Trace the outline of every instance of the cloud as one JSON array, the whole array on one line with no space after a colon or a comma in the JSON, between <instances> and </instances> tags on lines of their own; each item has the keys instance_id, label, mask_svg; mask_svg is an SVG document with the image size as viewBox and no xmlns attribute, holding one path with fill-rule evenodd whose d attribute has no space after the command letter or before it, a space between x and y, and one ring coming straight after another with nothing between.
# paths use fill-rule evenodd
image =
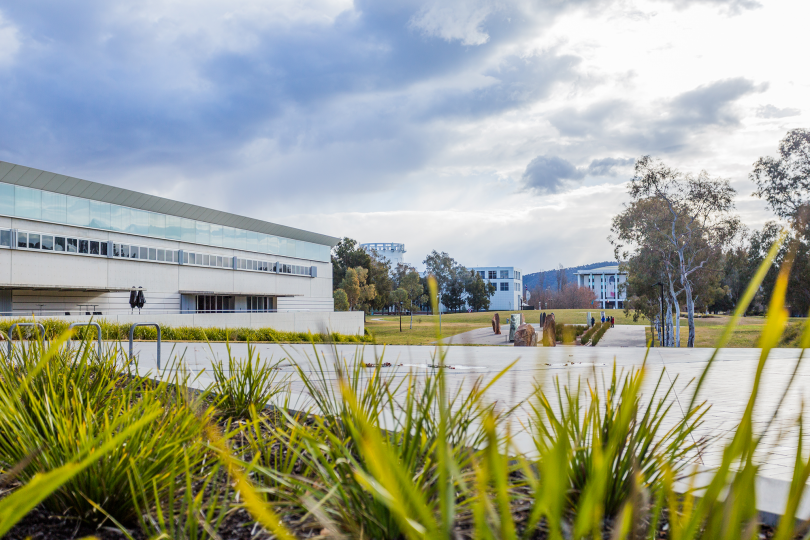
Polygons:
<instances>
[{"instance_id":1,"label":"cloud","mask_svg":"<svg viewBox=\"0 0 810 540\"><path fill-rule=\"evenodd\" d=\"M560 192L569 186L569 181L581 180L586 174L564 159L554 156L545 156L541 155L534 158L527 166L522 176L525 186L539 193L551 194Z\"/></svg>"},{"instance_id":2,"label":"cloud","mask_svg":"<svg viewBox=\"0 0 810 540\"><path fill-rule=\"evenodd\" d=\"M635 158L603 158L601 159L594 159L588 167L587 171L589 175L598 176L616 176L614 169L618 167L622 167L635 164Z\"/></svg>"},{"instance_id":3,"label":"cloud","mask_svg":"<svg viewBox=\"0 0 810 540\"><path fill-rule=\"evenodd\" d=\"M670 114L674 123L684 123L692 126L713 125L736 125L740 122L739 114L731 108L731 104L740 98L748 94L766 91L768 84L755 85L753 81L742 77L737 77L713 82L683 93L673 99L669 104Z\"/></svg>"},{"instance_id":4,"label":"cloud","mask_svg":"<svg viewBox=\"0 0 810 540\"><path fill-rule=\"evenodd\" d=\"M437 37L449 42L457 40L466 46L474 46L481 45L489 41L490 37L482 28L485 21L498 8L496 4L484 1L463 1L457 2L444 1L427 3L409 20L409 26L426 36Z\"/></svg>"},{"instance_id":5,"label":"cloud","mask_svg":"<svg viewBox=\"0 0 810 540\"><path fill-rule=\"evenodd\" d=\"M801 110L794 108L778 108L773 105L769 104L758 108L756 113L757 117L770 119L771 118L783 118L801 115Z\"/></svg>"},{"instance_id":6,"label":"cloud","mask_svg":"<svg viewBox=\"0 0 810 540\"><path fill-rule=\"evenodd\" d=\"M7 22L0 11L0 68L11 66L14 62L21 45L20 40L19 33L16 27Z\"/></svg>"}]
</instances>

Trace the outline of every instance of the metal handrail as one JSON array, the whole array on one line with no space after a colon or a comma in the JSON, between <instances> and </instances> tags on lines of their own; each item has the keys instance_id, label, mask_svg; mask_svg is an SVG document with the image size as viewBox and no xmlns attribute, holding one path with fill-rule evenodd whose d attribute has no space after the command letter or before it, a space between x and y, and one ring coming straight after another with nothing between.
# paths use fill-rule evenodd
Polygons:
<instances>
[{"instance_id":1,"label":"metal handrail","mask_svg":"<svg viewBox=\"0 0 810 540\"><path fill-rule=\"evenodd\" d=\"M131 326L129 333L129 357L131 361L134 357L134 347L133 343L134 337L134 332L137 327L146 326L154 326L157 331L157 367L160 371L161 345L161 328L159 324L145 322L147 323L136 323Z\"/></svg>"},{"instance_id":2,"label":"metal handrail","mask_svg":"<svg viewBox=\"0 0 810 540\"><path fill-rule=\"evenodd\" d=\"M69 324L68 331L75 327L86 326L93 326L97 329L98 352L98 356L100 360L103 355L102 338L102 331L101 327L98 323L92 322L77 322L70 325ZM68 341L68 345L71 343Z\"/></svg>"},{"instance_id":3,"label":"metal handrail","mask_svg":"<svg viewBox=\"0 0 810 540\"><path fill-rule=\"evenodd\" d=\"M40 336L45 342L45 328L43 324L39 323L14 323L9 327L8 336L8 356L10 357L12 352L12 348L13 330L17 327L38 327L40 330ZM22 340L22 335L20 335L20 339Z\"/></svg>"}]
</instances>

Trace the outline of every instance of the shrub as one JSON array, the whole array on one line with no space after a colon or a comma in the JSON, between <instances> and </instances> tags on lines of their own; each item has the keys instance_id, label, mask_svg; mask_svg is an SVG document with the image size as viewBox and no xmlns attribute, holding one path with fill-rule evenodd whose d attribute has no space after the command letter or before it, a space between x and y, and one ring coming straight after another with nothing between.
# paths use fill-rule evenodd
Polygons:
<instances>
[{"instance_id":1,"label":"shrub","mask_svg":"<svg viewBox=\"0 0 810 540\"><path fill-rule=\"evenodd\" d=\"M221 360L217 360L212 363L214 381L210 388L211 392L216 395L216 408L226 416L240 418L247 418L258 411L262 411L273 397L285 389L287 378L278 381L278 364L263 359L248 342L247 357L243 360L234 358L231 353L230 346L227 346L228 364L226 369Z\"/></svg>"},{"instance_id":2,"label":"shrub","mask_svg":"<svg viewBox=\"0 0 810 540\"><path fill-rule=\"evenodd\" d=\"M592 346L596 346L601 339L610 327L611 326L609 321L605 321L607 322L602 323L599 327L595 332L592 338Z\"/></svg>"}]
</instances>

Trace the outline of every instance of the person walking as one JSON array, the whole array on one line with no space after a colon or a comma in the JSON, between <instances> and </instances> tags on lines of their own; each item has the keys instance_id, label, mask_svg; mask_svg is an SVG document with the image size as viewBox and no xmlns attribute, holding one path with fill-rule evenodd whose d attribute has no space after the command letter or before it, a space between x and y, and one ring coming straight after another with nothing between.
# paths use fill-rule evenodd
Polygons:
<instances>
[{"instance_id":1,"label":"person walking","mask_svg":"<svg viewBox=\"0 0 810 540\"><path fill-rule=\"evenodd\" d=\"M591 318L591 326L592 328L595 324L595 320L593 316Z\"/></svg>"},{"instance_id":2,"label":"person walking","mask_svg":"<svg viewBox=\"0 0 810 540\"><path fill-rule=\"evenodd\" d=\"M611 316L611 328L615 327L615 317Z\"/></svg>"},{"instance_id":3,"label":"person walking","mask_svg":"<svg viewBox=\"0 0 810 540\"><path fill-rule=\"evenodd\" d=\"M606 320L606 318L604 314L602 314L601 318L601 322L604 324Z\"/></svg>"}]
</instances>

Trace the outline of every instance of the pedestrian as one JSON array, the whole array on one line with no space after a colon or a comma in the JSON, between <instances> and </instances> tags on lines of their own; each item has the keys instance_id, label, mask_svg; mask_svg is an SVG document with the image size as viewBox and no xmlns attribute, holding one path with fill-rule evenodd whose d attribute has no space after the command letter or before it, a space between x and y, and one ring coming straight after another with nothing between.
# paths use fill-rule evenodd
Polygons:
<instances>
[{"instance_id":1,"label":"pedestrian","mask_svg":"<svg viewBox=\"0 0 810 540\"><path fill-rule=\"evenodd\" d=\"M606 318L604 314L602 314L601 319L602 324L604 324L606 320Z\"/></svg>"},{"instance_id":2,"label":"pedestrian","mask_svg":"<svg viewBox=\"0 0 810 540\"><path fill-rule=\"evenodd\" d=\"M612 329L615 325L615 317L611 316L611 327Z\"/></svg>"},{"instance_id":3,"label":"pedestrian","mask_svg":"<svg viewBox=\"0 0 810 540\"><path fill-rule=\"evenodd\" d=\"M595 324L595 320L593 316L591 318L591 326L592 328Z\"/></svg>"}]
</instances>

